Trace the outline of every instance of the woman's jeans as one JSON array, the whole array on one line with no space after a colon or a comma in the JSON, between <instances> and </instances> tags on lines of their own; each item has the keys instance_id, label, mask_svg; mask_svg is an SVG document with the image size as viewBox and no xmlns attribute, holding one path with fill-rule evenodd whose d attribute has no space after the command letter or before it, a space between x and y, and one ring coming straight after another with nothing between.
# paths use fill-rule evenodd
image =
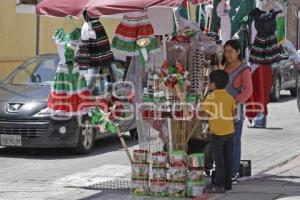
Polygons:
<instances>
[{"instance_id":1,"label":"woman's jeans","mask_svg":"<svg viewBox=\"0 0 300 200\"><path fill-rule=\"evenodd\" d=\"M243 127L244 118L243 107L240 107L243 109L239 110L238 115L239 116L235 123L234 122L235 132L233 136L233 168L232 173L233 177L238 174L239 174L240 167L241 153L241 139Z\"/></svg>"},{"instance_id":2,"label":"woman's jeans","mask_svg":"<svg viewBox=\"0 0 300 200\"><path fill-rule=\"evenodd\" d=\"M258 113L254 119L253 118L252 125L253 125L258 128L265 128L266 126L267 120L267 116L263 113L259 112L261 113Z\"/></svg>"}]
</instances>

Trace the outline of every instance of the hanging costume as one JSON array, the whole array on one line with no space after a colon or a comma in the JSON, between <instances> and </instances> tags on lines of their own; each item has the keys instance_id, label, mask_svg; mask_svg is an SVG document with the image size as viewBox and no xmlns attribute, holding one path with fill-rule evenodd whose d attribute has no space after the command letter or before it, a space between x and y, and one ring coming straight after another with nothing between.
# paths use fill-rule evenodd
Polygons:
<instances>
[{"instance_id":1,"label":"hanging costume","mask_svg":"<svg viewBox=\"0 0 300 200\"><path fill-rule=\"evenodd\" d=\"M250 62L258 64L271 64L280 60L279 48L275 32L276 30L276 15L282 11L277 11L271 10L270 12L266 12L256 8L251 13L251 14L254 18L255 22L255 26L257 30L257 34L256 36L250 52Z\"/></svg>"},{"instance_id":2,"label":"hanging costume","mask_svg":"<svg viewBox=\"0 0 300 200\"><path fill-rule=\"evenodd\" d=\"M216 9L217 13L217 16L221 19L220 24L221 37L222 43L223 45L228 40L230 40L231 34L231 25L229 13L230 9L230 5L225 0L221 0L218 5Z\"/></svg>"},{"instance_id":3,"label":"hanging costume","mask_svg":"<svg viewBox=\"0 0 300 200\"><path fill-rule=\"evenodd\" d=\"M112 42L112 51L116 54L126 56L135 56L139 55L139 47L136 42L140 38L146 37L150 38L151 42L146 48L150 54L154 52L159 48L155 38L153 28L148 18L147 13L143 12L136 12L134 13L129 13L124 15L121 22L118 26L115 32Z\"/></svg>"},{"instance_id":4,"label":"hanging costume","mask_svg":"<svg viewBox=\"0 0 300 200\"><path fill-rule=\"evenodd\" d=\"M125 70L123 79L125 80L130 63L133 56L138 56L140 53L140 48L137 44L137 40L141 38L145 38L145 37L149 38L151 42L146 47L148 54L156 53L159 49L156 39L154 35L154 31L152 26L148 18L147 13L143 12L135 12L124 14L121 22L118 26L113 37L112 42L112 50L115 56L122 60L125 60L125 67L124 65Z\"/></svg>"},{"instance_id":5,"label":"hanging costume","mask_svg":"<svg viewBox=\"0 0 300 200\"><path fill-rule=\"evenodd\" d=\"M252 73L253 91L252 96L247 103L247 110L246 114L251 123L253 122L251 126L262 128L266 127L266 117L268 113L267 106L269 102L269 98L273 80L272 73L272 69L271 64L280 60L279 47L277 42L277 38L275 33L276 29L276 15L282 11L271 10L270 12L266 12L256 8L251 13L255 20L255 26L257 30L257 34L256 36L250 52L250 62L258 65Z\"/></svg>"},{"instance_id":6,"label":"hanging costume","mask_svg":"<svg viewBox=\"0 0 300 200\"><path fill-rule=\"evenodd\" d=\"M53 38L57 46L60 59L55 76L54 83L49 96L48 103L48 107L52 110L55 115L70 116L74 116L87 113L87 106L82 104L92 102L91 93L87 88L85 79L80 75L78 67L74 61L75 54L80 40L80 29L77 28L71 32L67 33L61 28L56 30L53 36Z\"/></svg>"},{"instance_id":7,"label":"hanging costume","mask_svg":"<svg viewBox=\"0 0 300 200\"><path fill-rule=\"evenodd\" d=\"M241 45L242 53L244 59L245 57L245 62L248 63L249 52L250 44L250 34L252 30L251 29L252 18L248 16L250 15L249 14L256 6L256 1L254 0L247 0L243 1L239 0L230 0L230 6L231 8L229 14L230 14L231 22L231 37L237 36L237 38L239 41Z\"/></svg>"},{"instance_id":8,"label":"hanging costume","mask_svg":"<svg viewBox=\"0 0 300 200\"><path fill-rule=\"evenodd\" d=\"M103 26L99 21L98 18L89 18L88 22L85 22L82 28L81 43L80 41L79 49L76 56L76 62L78 63L80 71L91 68L110 64L113 60L113 55L111 51L109 42L108 37Z\"/></svg>"}]
</instances>

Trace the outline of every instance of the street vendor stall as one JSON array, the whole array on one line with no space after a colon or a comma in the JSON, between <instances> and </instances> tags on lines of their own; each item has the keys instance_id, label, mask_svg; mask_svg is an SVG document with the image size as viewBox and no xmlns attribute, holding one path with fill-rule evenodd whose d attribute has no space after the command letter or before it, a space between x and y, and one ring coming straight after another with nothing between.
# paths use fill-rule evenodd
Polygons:
<instances>
[{"instance_id":1,"label":"street vendor stall","mask_svg":"<svg viewBox=\"0 0 300 200\"><path fill-rule=\"evenodd\" d=\"M131 93L137 121L140 148L134 150L132 157L120 132L117 125L111 120L110 113L114 111L115 107L111 105L108 110L103 107L97 105L91 108L90 116L94 125L118 134L132 166L132 180L131 185L132 193L138 195L146 195L180 197L194 197L202 194L206 185L203 179L205 166L203 153L187 155L188 142L191 137L196 137L209 141L209 130L207 119L202 118L200 110L201 104L208 92L208 76L210 72L217 68L220 61L222 50L214 37L202 33L186 20L184 25L180 24L176 26L184 29L175 30L173 7L179 5L179 0L104 0L81 1L73 7L64 6L71 4L72 0L44 0L37 7L38 14L60 17L70 16L79 17L84 10L92 17L107 15L122 14L130 12L130 16L136 16L133 12L144 12L149 15L150 23L146 26L153 25L155 38L150 30L149 37L144 34L136 34L144 37L137 37L131 40L130 35L126 35L134 53L128 70L127 81L131 81L134 89ZM151 54L149 47L154 46L157 41L162 47L159 54ZM117 50L122 50L124 35L118 35L119 40L116 44ZM141 22L136 30L143 32ZM165 15L162 19L157 13L158 12ZM132 18L128 17L126 22L131 23ZM162 41L158 36L162 36ZM121 30L116 33L120 34Z\"/></svg>"}]
</instances>

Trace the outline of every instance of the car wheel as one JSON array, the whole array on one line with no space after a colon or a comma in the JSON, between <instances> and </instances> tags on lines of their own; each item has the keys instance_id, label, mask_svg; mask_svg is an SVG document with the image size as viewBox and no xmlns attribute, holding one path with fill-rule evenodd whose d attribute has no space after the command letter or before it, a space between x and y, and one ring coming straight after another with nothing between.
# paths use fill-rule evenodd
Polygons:
<instances>
[{"instance_id":1,"label":"car wheel","mask_svg":"<svg viewBox=\"0 0 300 200\"><path fill-rule=\"evenodd\" d=\"M138 139L138 133L137 128L130 130L129 132L132 139Z\"/></svg>"},{"instance_id":2,"label":"car wheel","mask_svg":"<svg viewBox=\"0 0 300 200\"><path fill-rule=\"evenodd\" d=\"M91 123L89 119L84 119L79 130L79 135L77 149L76 149L79 154L89 154L92 150L94 146L94 142L95 138L94 130Z\"/></svg>"},{"instance_id":3,"label":"car wheel","mask_svg":"<svg viewBox=\"0 0 300 200\"><path fill-rule=\"evenodd\" d=\"M296 97L297 95L297 88L292 88L291 90L290 88L290 93L292 97Z\"/></svg>"},{"instance_id":4,"label":"car wheel","mask_svg":"<svg viewBox=\"0 0 300 200\"><path fill-rule=\"evenodd\" d=\"M279 101L280 97L281 85L280 81L280 77L278 75L273 83L273 89L271 94L270 95L270 101L275 102Z\"/></svg>"}]
</instances>

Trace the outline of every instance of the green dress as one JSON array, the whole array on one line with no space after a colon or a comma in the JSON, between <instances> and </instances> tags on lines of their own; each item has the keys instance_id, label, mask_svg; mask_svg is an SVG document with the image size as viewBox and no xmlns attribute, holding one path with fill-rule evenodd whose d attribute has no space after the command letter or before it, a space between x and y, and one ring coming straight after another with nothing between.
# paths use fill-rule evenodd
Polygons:
<instances>
[{"instance_id":1,"label":"green dress","mask_svg":"<svg viewBox=\"0 0 300 200\"><path fill-rule=\"evenodd\" d=\"M76 29L69 33L66 32L61 28L55 31L52 38L53 38L58 48L58 52L60 59L55 76L53 86L52 84L51 90L48 101L48 106L56 115L71 116L81 115L87 113L90 102L92 102L92 97L90 92L87 87L86 81L82 75L80 75L79 69L74 60L77 47L79 45L80 37L80 29L76 28Z\"/></svg>"}]
</instances>

